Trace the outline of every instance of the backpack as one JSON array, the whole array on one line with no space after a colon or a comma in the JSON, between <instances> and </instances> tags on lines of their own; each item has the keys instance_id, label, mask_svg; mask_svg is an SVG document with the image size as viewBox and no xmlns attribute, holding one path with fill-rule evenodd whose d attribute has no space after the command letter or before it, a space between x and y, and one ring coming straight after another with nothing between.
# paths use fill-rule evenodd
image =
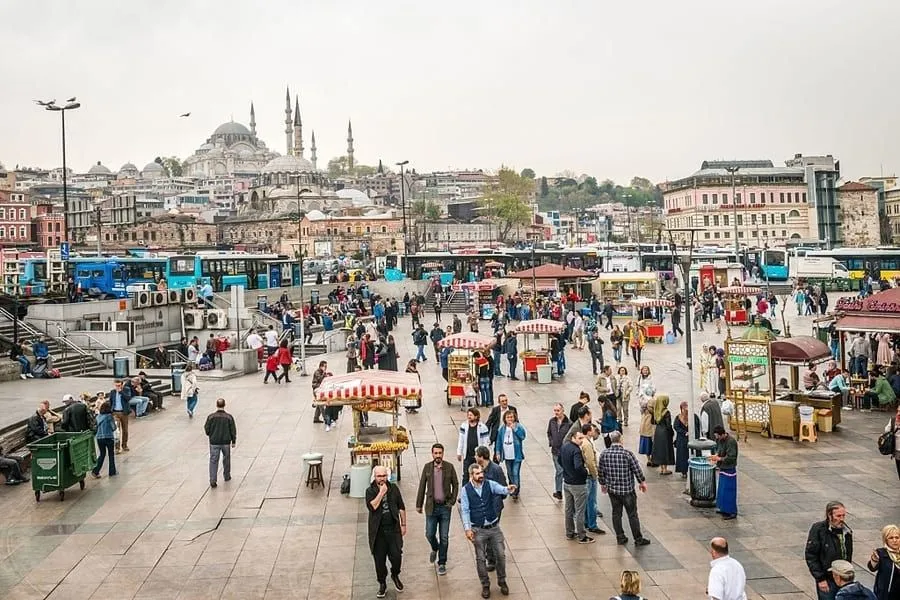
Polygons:
<instances>
[{"instance_id":1,"label":"backpack","mask_svg":"<svg viewBox=\"0 0 900 600\"><path fill-rule=\"evenodd\" d=\"M344 474L343 477L340 488L340 494L349 494L350 490L350 478L349 474Z\"/></svg>"},{"instance_id":2,"label":"backpack","mask_svg":"<svg viewBox=\"0 0 900 600\"><path fill-rule=\"evenodd\" d=\"M886 456L891 455L895 452L895 434L896 428L892 427L890 430L883 433L878 437L877 444L879 453Z\"/></svg>"}]
</instances>

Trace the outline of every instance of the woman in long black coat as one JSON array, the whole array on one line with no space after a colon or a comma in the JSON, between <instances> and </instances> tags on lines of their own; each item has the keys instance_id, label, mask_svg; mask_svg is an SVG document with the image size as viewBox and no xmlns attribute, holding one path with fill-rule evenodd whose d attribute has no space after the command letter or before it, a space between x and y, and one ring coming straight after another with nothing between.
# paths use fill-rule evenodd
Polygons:
<instances>
[{"instance_id":1,"label":"woman in long black coat","mask_svg":"<svg viewBox=\"0 0 900 600\"><path fill-rule=\"evenodd\" d=\"M675 434L675 472L680 473L683 479L687 477L689 452L688 443L689 440L688 435L688 403L683 401L680 405L680 413L676 417L673 423Z\"/></svg>"},{"instance_id":2,"label":"woman in long black coat","mask_svg":"<svg viewBox=\"0 0 900 600\"><path fill-rule=\"evenodd\" d=\"M667 475L672 473L668 467L675 464L674 441L674 431L672 425L671 415L668 409L669 399L668 395L658 395L656 401L653 412L653 416L656 427L654 432L653 447L651 457L653 463L660 466L660 475Z\"/></svg>"}]
</instances>

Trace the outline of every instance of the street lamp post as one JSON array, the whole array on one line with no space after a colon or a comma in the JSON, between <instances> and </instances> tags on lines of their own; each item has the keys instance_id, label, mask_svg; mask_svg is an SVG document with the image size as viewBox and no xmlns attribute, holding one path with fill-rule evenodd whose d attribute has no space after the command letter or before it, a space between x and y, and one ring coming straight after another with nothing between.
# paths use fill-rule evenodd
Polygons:
<instances>
[{"instance_id":1,"label":"street lamp post","mask_svg":"<svg viewBox=\"0 0 900 600\"><path fill-rule=\"evenodd\" d=\"M687 229L668 229L674 270L675 264L680 264L682 273L683 287L683 297L685 332L685 350L689 387L689 396L688 403L689 409L688 438L692 439L690 433L694 428L694 404L696 397L693 370L693 361L691 319L692 297L690 287L690 270L695 233L697 229L691 228ZM690 233L686 256L678 257L674 233Z\"/></svg>"},{"instance_id":2,"label":"street lamp post","mask_svg":"<svg viewBox=\"0 0 900 600\"><path fill-rule=\"evenodd\" d=\"M736 260L740 261L740 255L738 234L737 211L736 188L736 182L735 177L740 168L739 166L728 166L724 168L731 176L732 197L731 195L732 206L734 235L735 257Z\"/></svg>"},{"instance_id":3,"label":"street lamp post","mask_svg":"<svg viewBox=\"0 0 900 600\"><path fill-rule=\"evenodd\" d=\"M298 245L299 272L300 302L301 311L300 332L301 339L300 343L301 357L300 367L299 371L301 376L307 376L306 363L305 319L303 311L304 303L304 267L303 260L304 256L302 236L302 222L305 215L301 209L300 180L300 175L296 175L297 191L297 223Z\"/></svg>"},{"instance_id":4,"label":"street lamp post","mask_svg":"<svg viewBox=\"0 0 900 600\"><path fill-rule=\"evenodd\" d=\"M403 272L409 277L408 260L408 236L406 203L405 184L405 166L409 163L408 159L395 164L400 167L401 182L400 180L401 194L402 220L403 240L404 244L403 253Z\"/></svg>"},{"instance_id":5,"label":"street lamp post","mask_svg":"<svg viewBox=\"0 0 900 600\"><path fill-rule=\"evenodd\" d=\"M60 113L61 117L62 160L62 165L63 171L62 175L63 187L63 212L64 216L63 231L63 240L68 243L69 222L68 224L69 209L67 197L67 173L66 150L66 129L65 123L66 111L77 109L82 105L76 101L76 97L72 97L66 101L65 105L57 105L55 100L47 102L37 102L47 110Z\"/></svg>"}]
</instances>

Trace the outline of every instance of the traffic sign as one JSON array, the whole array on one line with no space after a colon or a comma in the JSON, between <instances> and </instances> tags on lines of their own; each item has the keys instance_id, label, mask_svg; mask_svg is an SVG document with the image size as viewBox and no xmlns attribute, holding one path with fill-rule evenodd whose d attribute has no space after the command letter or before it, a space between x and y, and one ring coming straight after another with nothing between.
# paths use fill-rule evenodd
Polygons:
<instances>
[{"instance_id":1,"label":"traffic sign","mask_svg":"<svg viewBox=\"0 0 900 600\"><path fill-rule=\"evenodd\" d=\"M60 257L62 261L68 261L70 257L70 247L69 242L62 242L60 245Z\"/></svg>"}]
</instances>

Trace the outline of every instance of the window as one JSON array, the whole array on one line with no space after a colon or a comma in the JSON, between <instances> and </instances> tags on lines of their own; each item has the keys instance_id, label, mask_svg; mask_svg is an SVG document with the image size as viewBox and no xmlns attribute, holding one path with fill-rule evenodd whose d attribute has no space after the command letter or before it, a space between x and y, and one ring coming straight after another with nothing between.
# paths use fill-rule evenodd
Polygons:
<instances>
[{"instance_id":1,"label":"window","mask_svg":"<svg viewBox=\"0 0 900 600\"><path fill-rule=\"evenodd\" d=\"M726 231L725 233L724 231L724 236L726 239L730 239L730 232Z\"/></svg>"},{"instance_id":2,"label":"window","mask_svg":"<svg viewBox=\"0 0 900 600\"><path fill-rule=\"evenodd\" d=\"M785 195L782 191L782 193L780 193L780 203L785 203Z\"/></svg>"},{"instance_id":3,"label":"window","mask_svg":"<svg viewBox=\"0 0 900 600\"><path fill-rule=\"evenodd\" d=\"M723 215L723 224L724 226L728 226L729 224L729 216L727 215Z\"/></svg>"},{"instance_id":4,"label":"window","mask_svg":"<svg viewBox=\"0 0 900 600\"><path fill-rule=\"evenodd\" d=\"M743 231L739 231L738 233L738 237L741 238L745 237L744 236L744 232Z\"/></svg>"},{"instance_id":5,"label":"window","mask_svg":"<svg viewBox=\"0 0 900 600\"><path fill-rule=\"evenodd\" d=\"M386 226L382 226L381 229L381 233L386 233Z\"/></svg>"},{"instance_id":6,"label":"window","mask_svg":"<svg viewBox=\"0 0 900 600\"><path fill-rule=\"evenodd\" d=\"M766 214L764 213L760 215L761 217L761 222L764 226L766 223Z\"/></svg>"},{"instance_id":7,"label":"window","mask_svg":"<svg viewBox=\"0 0 900 600\"><path fill-rule=\"evenodd\" d=\"M758 232L757 230L753 230L751 233L752 237L758 237Z\"/></svg>"},{"instance_id":8,"label":"window","mask_svg":"<svg viewBox=\"0 0 900 600\"><path fill-rule=\"evenodd\" d=\"M19 212L19 220L25 221L26 219L26 209L20 207Z\"/></svg>"},{"instance_id":9,"label":"window","mask_svg":"<svg viewBox=\"0 0 900 600\"><path fill-rule=\"evenodd\" d=\"M713 224L714 226L718 226L719 224L719 217L716 215L714 215L713 218Z\"/></svg>"},{"instance_id":10,"label":"window","mask_svg":"<svg viewBox=\"0 0 900 600\"><path fill-rule=\"evenodd\" d=\"M0 220L5 220L6 216L6 212L4 208L0 208Z\"/></svg>"},{"instance_id":11,"label":"window","mask_svg":"<svg viewBox=\"0 0 900 600\"><path fill-rule=\"evenodd\" d=\"M714 238L716 239L720 239L721 236L719 232L715 232L714 234Z\"/></svg>"},{"instance_id":12,"label":"window","mask_svg":"<svg viewBox=\"0 0 900 600\"><path fill-rule=\"evenodd\" d=\"M151 241L156 241L157 237L156 235L156 231L151 231L150 233Z\"/></svg>"},{"instance_id":13,"label":"window","mask_svg":"<svg viewBox=\"0 0 900 600\"><path fill-rule=\"evenodd\" d=\"M718 194L714 194L716 193L712 194L712 202L713 204L717 204L718 202Z\"/></svg>"},{"instance_id":14,"label":"window","mask_svg":"<svg viewBox=\"0 0 900 600\"><path fill-rule=\"evenodd\" d=\"M726 193L723 193L722 196L722 202L723 204L727 204L728 200L728 197Z\"/></svg>"},{"instance_id":15,"label":"window","mask_svg":"<svg viewBox=\"0 0 900 600\"><path fill-rule=\"evenodd\" d=\"M762 230L762 233L763 237L768 237L768 231L764 230Z\"/></svg>"},{"instance_id":16,"label":"window","mask_svg":"<svg viewBox=\"0 0 900 600\"><path fill-rule=\"evenodd\" d=\"M743 225L743 215L739 214L737 216L736 214L737 225Z\"/></svg>"},{"instance_id":17,"label":"window","mask_svg":"<svg viewBox=\"0 0 900 600\"><path fill-rule=\"evenodd\" d=\"M807 202L807 196L806 192L803 192L802 195L802 202L805 203Z\"/></svg>"},{"instance_id":18,"label":"window","mask_svg":"<svg viewBox=\"0 0 900 600\"><path fill-rule=\"evenodd\" d=\"M708 195L706 194L702 194L702 203L704 204L708 204Z\"/></svg>"},{"instance_id":19,"label":"window","mask_svg":"<svg viewBox=\"0 0 900 600\"><path fill-rule=\"evenodd\" d=\"M5 227L0 226L0 239L5 238L6 236L6 231Z\"/></svg>"},{"instance_id":20,"label":"window","mask_svg":"<svg viewBox=\"0 0 900 600\"><path fill-rule=\"evenodd\" d=\"M741 204L742 202L742 195L741 193L737 193L736 196L736 204Z\"/></svg>"},{"instance_id":21,"label":"window","mask_svg":"<svg viewBox=\"0 0 900 600\"><path fill-rule=\"evenodd\" d=\"M782 238L787 237L787 233L786 230L782 230L781 233Z\"/></svg>"},{"instance_id":22,"label":"window","mask_svg":"<svg viewBox=\"0 0 900 600\"><path fill-rule=\"evenodd\" d=\"M56 222L55 225L55 232L59 232L61 231L60 227L60 223L58 222Z\"/></svg>"},{"instance_id":23,"label":"window","mask_svg":"<svg viewBox=\"0 0 900 600\"><path fill-rule=\"evenodd\" d=\"M710 233L708 232L704 232L704 239L710 239ZM2 228L0 228L0 232L2 232ZM0 237L2 237L2 234L0 234Z\"/></svg>"},{"instance_id":24,"label":"window","mask_svg":"<svg viewBox=\"0 0 900 600\"><path fill-rule=\"evenodd\" d=\"M351 233L351 227L347 226L349 227L346 227L346 233L349 234Z\"/></svg>"},{"instance_id":25,"label":"window","mask_svg":"<svg viewBox=\"0 0 900 600\"><path fill-rule=\"evenodd\" d=\"M756 224L757 222L757 216L756 214L752 214L751 217L751 224Z\"/></svg>"},{"instance_id":26,"label":"window","mask_svg":"<svg viewBox=\"0 0 900 600\"><path fill-rule=\"evenodd\" d=\"M787 216L792 218L799 217L800 217L800 213L798 210L794 209L792 209Z\"/></svg>"},{"instance_id":27,"label":"window","mask_svg":"<svg viewBox=\"0 0 900 600\"><path fill-rule=\"evenodd\" d=\"M784 225L785 223L786 225L786 218L784 214L782 213L780 216L780 224Z\"/></svg>"},{"instance_id":28,"label":"window","mask_svg":"<svg viewBox=\"0 0 900 600\"><path fill-rule=\"evenodd\" d=\"M367 234L371 233L371 227L367 225L365 229Z\"/></svg>"},{"instance_id":29,"label":"window","mask_svg":"<svg viewBox=\"0 0 900 600\"><path fill-rule=\"evenodd\" d=\"M795 202L799 203L800 201L800 194L799 192L795 192L794 197L795 195Z\"/></svg>"}]
</instances>

